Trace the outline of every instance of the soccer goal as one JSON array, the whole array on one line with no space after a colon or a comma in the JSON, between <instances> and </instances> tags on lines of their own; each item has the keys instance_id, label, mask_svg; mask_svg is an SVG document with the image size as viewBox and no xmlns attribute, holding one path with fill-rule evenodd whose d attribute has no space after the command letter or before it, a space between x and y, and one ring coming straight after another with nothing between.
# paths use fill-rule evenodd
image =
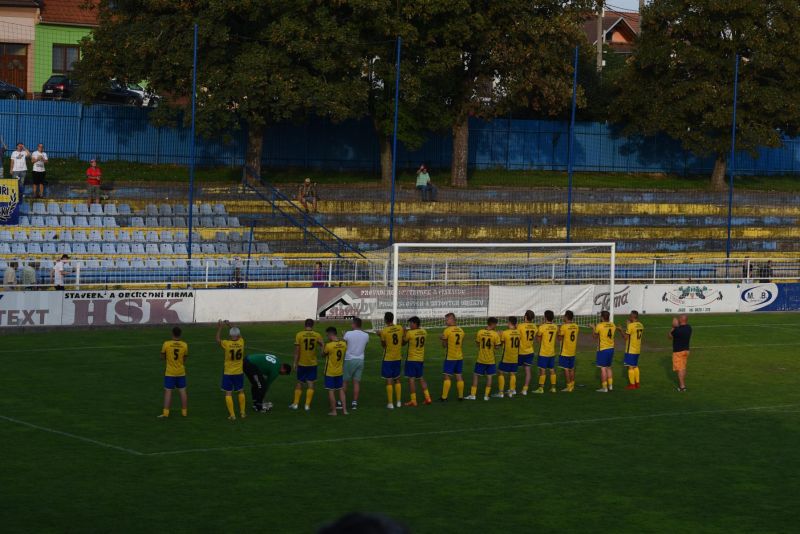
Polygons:
<instances>
[{"instance_id":1,"label":"soccer goal","mask_svg":"<svg viewBox=\"0 0 800 534\"><path fill-rule=\"evenodd\" d=\"M444 327L445 314L453 312L461 326L483 326L488 316L496 316L502 323L507 316L521 317L527 310L535 311L537 323L546 310L552 310L558 318L570 309L579 325L595 323L601 310L608 310L614 318L615 243L399 243L372 255L375 267L372 285L373 304L370 315L374 326L380 326L385 312L392 311L399 322L404 322L416 314L426 328Z\"/></svg>"}]
</instances>

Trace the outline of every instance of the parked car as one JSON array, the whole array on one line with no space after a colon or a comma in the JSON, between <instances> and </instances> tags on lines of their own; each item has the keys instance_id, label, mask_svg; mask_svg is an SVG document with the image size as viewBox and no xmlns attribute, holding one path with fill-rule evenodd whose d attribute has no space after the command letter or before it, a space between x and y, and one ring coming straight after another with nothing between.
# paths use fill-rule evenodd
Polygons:
<instances>
[{"instance_id":1,"label":"parked car","mask_svg":"<svg viewBox=\"0 0 800 534\"><path fill-rule=\"evenodd\" d=\"M159 105L161 97L135 83L128 83L127 86L128 90L136 93L140 98L142 107L156 107Z\"/></svg>"},{"instance_id":2,"label":"parked car","mask_svg":"<svg viewBox=\"0 0 800 534\"><path fill-rule=\"evenodd\" d=\"M59 100L72 98L76 93L78 86L77 81L71 79L64 75L52 75L43 85L41 96L42 99L55 99Z\"/></svg>"},{"instance_id":3,"label":"parked car","mask_svg":"<svg viewBox=\"0 0 800 534\"><path fill-rule=\"evenodd\" d=\"M0 81L0 98L5 99L25 99L25 91L20 88L1 80Z\"/></svg>"},{"instance_id":4,"label":"parked car","mask_svg":"<svg viewBox=\"0 0 800 534\"><path fill-rule=\"evenodd\" d=\"M108 89L100 93L97 98L97 101L103 103L131 105L134 106L143 106L143 94L130 89L125 85L115 80L109 80Z\"/></svg>"}]
</instances>

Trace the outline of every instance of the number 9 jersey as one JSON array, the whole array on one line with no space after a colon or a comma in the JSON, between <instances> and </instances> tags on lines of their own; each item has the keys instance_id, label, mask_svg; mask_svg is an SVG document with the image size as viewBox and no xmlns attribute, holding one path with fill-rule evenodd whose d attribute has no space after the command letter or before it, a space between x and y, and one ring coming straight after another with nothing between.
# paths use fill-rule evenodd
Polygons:
<instances>
[{"instance_id":1,"label":"number 9 jersey","mask_svg":"<svg viewBox=\"0 0 800 534\"><path fill-rule=\"evenodd\" d=\"M222 340L220 343L225 353L224 369L223 373L226 375L236 375L243 374L243 357L245 344L244 339L240 337L236 340Z\"/></svg>"},{"instance_id":2,"label":"number 9 jersey","mask_svg":"<svg viewBox=\"0 0 800 534\"><path fill-rule=\"evenodd\" d=\"M344 356L345 356L347 348L347 342L340 340L332 341L325 344L323 353L326 355L325 371L324 373L326 377L338 377L343 375Z\"/></svg>"}]
</instances>

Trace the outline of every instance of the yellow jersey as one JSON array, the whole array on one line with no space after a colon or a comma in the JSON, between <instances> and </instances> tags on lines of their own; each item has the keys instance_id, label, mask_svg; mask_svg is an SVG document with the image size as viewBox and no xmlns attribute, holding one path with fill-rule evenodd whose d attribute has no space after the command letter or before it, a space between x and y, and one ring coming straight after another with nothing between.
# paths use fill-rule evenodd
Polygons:
<instances>
[{"instance_id":1,"label":"yellow jersey","mask_svg":"<svg viewBox=\"0 0 800 534\"><path fill-rule=\"evenodd\" d=\"M425 345L427 333L424 329L419 328L411 330L406 330L404 337L404 341L408 344L407 357L407 361L423 362L425 355Z\"/></svg>"},{"instance_id":2,"label":"yellow jersey","mask_svg":"<svg viewBox=\"0 0 800 534\"><path fill-rule=\"evenodd\" d=\"M234 375L243 374L243 361L245 344L244 339L240 337L236 340L222 340L220 343L224 352L224 374L229 375Z\"/></svg>"},{"instance_id":3,"label":"yellow jersey","mask_svg":"<svg viewBox=\"0 0 800 534\"><path fill-rule=\"evenodd\" d=\"M403 327L400 325L391 325L383 328L380 333L380 338L385 345L384 350L384 361L397 361L402 359Z\"/></svg>"},{"instance_id":4,"label":"yellow jersey","mask_svg":"<svg viewBox=\"0 0 800 534\"><path fill-rule=\"evenodd\" d=\"M558 330L558 326L553 323L544 323L538 327L538 334L540 337L540 343L539 356L546 357L552 357L556 355L556 346Z\"/></svg>"},{"instance_id":5,"label":"yellow jersey","mask_svg":"<svg viewBox=\"0 0 800 534\"><path fill-rule=\"evenodd\" d=\"M576 356L579 327L576 323L564 323L559 328L558 335L561 339L561 356L570 357Z\"/></svg>"},{"instance_id":6,"label":"yellow jersey","mask_svg":"<svg viewBox=\"0 0 800 534\"><path fill-rule=\"evenodd\" d=\"M463 329L457 326L450 326L445 328L442 337L442 339L446 341L446 349L445 360L463 360L463 343L465 335Z\"/></svg>"},{"instance_id":7,"label":"yellow jersey","mask_svg":"<svg viewBox=\"0 0 800 534\"><path fill-rule=\"evenodd\" d=\"M519 351L521 355L527 355L535 353L534 342L537 332L537 326L532 323L524 322L517 326L520 336L520 349Z\"/></svg>"},{"instance_id":8,"label":"yellow jersey","mask_svg":"<svg viewBox=\"0 0 800 534\"><path fill-rule=\"evenodd\" d=\"M593 332L598 336L598 350L614 349L614 336L617 329L616 324L609 322L603 322L596 325Z\"/></svg>"},{"instance_id":9,"label":"yellow jersey","mask_svg":"<svg viewBox=\"0 0 800 534\"><path fill-rule=\"evenodd\" d=\"M642 322L637 321L627 324L626 333L629 336L626 342L626 353L631 354L641 354L641 348L644 328Z\"/></svg>"},{"instance_id":10,"label":"yellow jersey","mask_svg":"<svg viewBox=\"0 0 800 534\"><path fill-rule=\"evenodd\" d=\"M344 357L347 349L347 343L341 339L336 341L332 341L325 344L323 352L326 356L325 371L325 376L334 377L342 376L343 374Z\"/></svg>"},{"instance_id":11,"label":"yellow jersey","mask_svg":"<svg viewBox=\"0 0 800 534\"><path fill-rule=\"evenodd\" d=\"M476 343L478 347L478 354L476 363L481 364L487 364L492 365L496 363L495 348L501 344L501 340L500 336L496 330L482 329L476 333Z\"/></svg>"},{"instance_id":12,"label":"yellow jersey","mask_svg":"<svg viewBox=\"0 0 800 534\"><path fill-rule=\"evenodd\" d=\"M304 330L297 333L295 339L295 346L299 347L299 355L298 366L316 366L319 349L323 344L323 339L320 333L310 330Z\"/></svg>"},{"instance_id":13,"label":"yellow jersey","mask_svg":"<svg viewBox=\"0 0 800 534\"><path fill-rule=\"evenodd\" d=\"M185 376L185 360L188 355L188 346L184 341L178 340L168 340L163 343L161 353L165 358L166 363L165 376L176 377Z\"/></svg>"},{"instance_id":14,"label":"yellow jersey","mask_svg":"<svg viewBox=\"0 0 800 534\"><path fill-rule=\"evenodd\" d=\"M513 363L517 364L519 361L519 350L521 342L520 334L517 329L502 331L501 338L501 342L504 347L502 358L502 362L507 363Z\"/></svg>"}]
</instances>

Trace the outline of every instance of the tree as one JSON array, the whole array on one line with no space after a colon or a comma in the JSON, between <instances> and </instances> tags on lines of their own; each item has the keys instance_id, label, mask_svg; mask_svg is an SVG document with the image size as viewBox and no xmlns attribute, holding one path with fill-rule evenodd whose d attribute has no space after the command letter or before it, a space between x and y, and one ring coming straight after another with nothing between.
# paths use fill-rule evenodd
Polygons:
<instances>
[{"instance_id":1,"label":"tree","mask_svg":"<svg viewBox=\"0 0 800 534\"><path fill-rule=\"evenodd\" d=\"M629 67L620 79L620 95L615 106L615 119L626 125L623 131L647 135L663 132L681 142L684 148L697 154L714 156L715 163L711 179L714 189L724 189L731 138L735 55L741 56L736 148L753 151L759 146L780 147L784 135L795 135L800 124L800 54L800 7L796 0L655 0L644 9L642 31Z\"/></svg>"},{"instance_id":2,"label":"tree","mask_svg":"<svg viewBox=\"0 0 800 534\"><path fill-rule=\"evenodd\" d=\"M341 0L334 2L319 0L242 0L235 2L220 0L197 0L190 2L176 2L168 0L102 0L99 5L99 27L83 43L82 56L75 73L82 83L82 98L91 100L113 77L125 81L146 81L150 89L170 97L158 114L162 118L180 108L186 108L191 94L193 23L199 25L197 117L198 133L207 136L244 129L248 135L246 163L260 173L264 132L270 125L287 120L301 120L312 114L338 121L365 113L367 92L363 89L359 23L374 16L377 4L371 0Z\"/></svg>"}]
</instances>

